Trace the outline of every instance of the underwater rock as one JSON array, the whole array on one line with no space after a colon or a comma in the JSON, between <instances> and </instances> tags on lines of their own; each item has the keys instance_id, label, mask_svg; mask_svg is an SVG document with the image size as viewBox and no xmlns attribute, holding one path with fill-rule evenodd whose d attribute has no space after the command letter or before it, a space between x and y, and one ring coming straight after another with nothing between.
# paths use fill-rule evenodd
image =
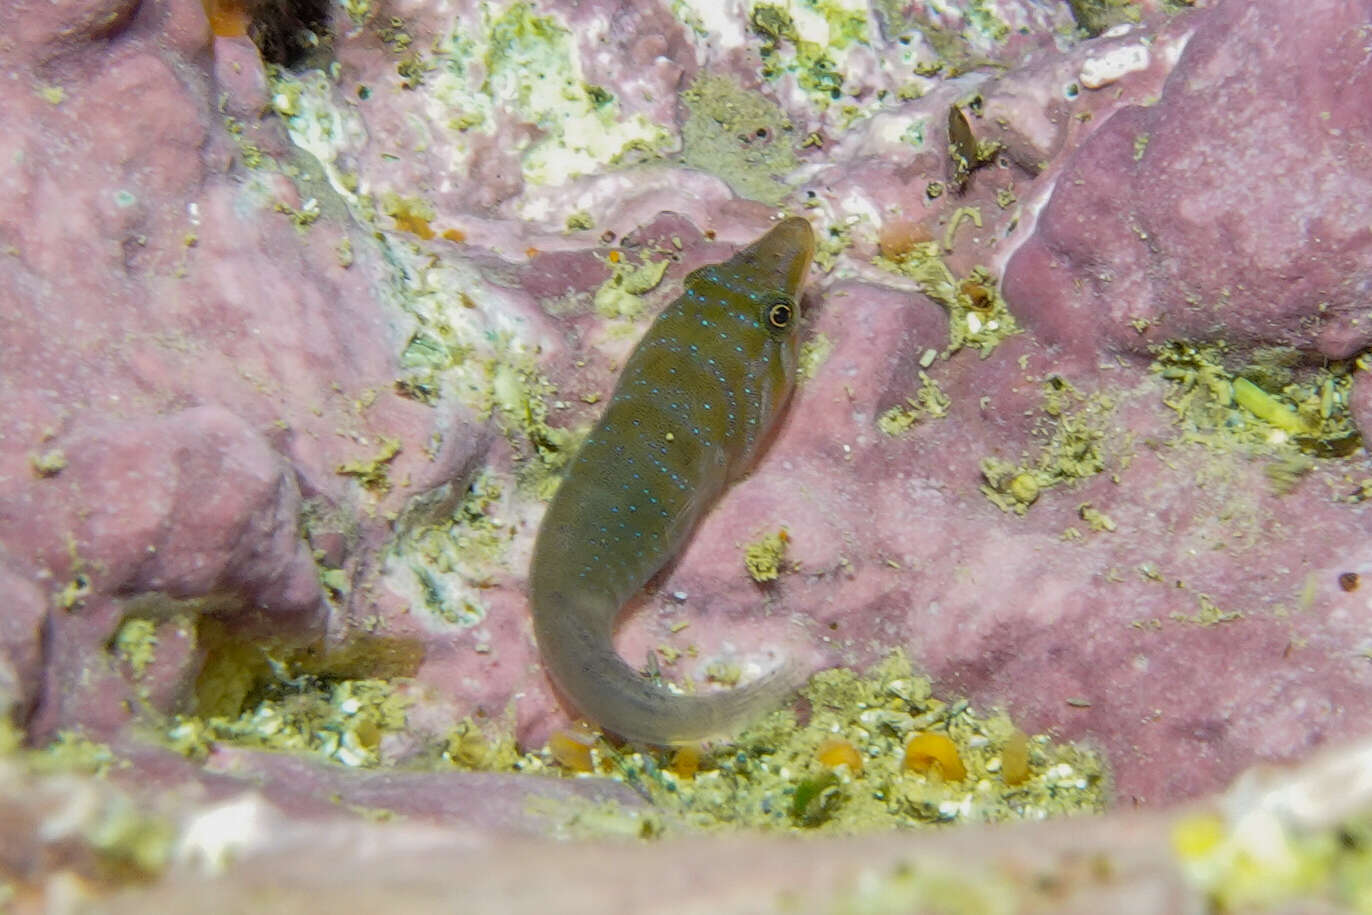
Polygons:
<instances>
[{"instance_id":1,"label":"underwater rock","mask_svg":"<svg viewBox=\"0 0 1372 915\"><path fill-rule=\"evenodd\" d=\"M1372 412L1356 350L1368 342L1365 64L1348 28L1367 5L1318 5L1323 15L1231 0L1169 18L1157 3L1138 4L1139 23L1073 38L1068 6L1013 0L955 11L884 3L882 15L781 15L724 2L712 18L664 3L498 4L342 3L318 52L337 67L268 74L244 38L211 38L198 2L21 4L23 29L0 38L0 54L21 76L0 99L0 337L5 424L0 457L0 574L13 601L0 632L0 697L36 744L73 729L113 739L135 775L166 785L264 777L273 805L292 794L357 814L422 813L445 778L384 768L456 765L450 732L466 715L535 749L571 718L541 671L527 616L524 570L547 496L639 334L695 267L725 259L783 209L811 217L821 244L804 300L805 374L785 422L751 474L730 489L679 558L632 607L618 642L623 656L691 690L752 677L779 650L806 666L867 665L902 647L943 696L1007 710L1024 731L1089 742L1109 759L1120 806L1171 804L1216 791L1258 760L1295 760L1366 733L1372 702L1366 575L1372 574L1367 462L1354 427ZM356 740L363 776L259 752L275 745L253 717L324 696L350 724L296 717L295 749ZM405 692L404 728L392 733L328 691L367 678ZM489 787L491 831L519 827L513 781L476 779L433 808L456 817ZM134 752L150 724L191 758L173 767ZM347 837L386 828L347 819Z\"/></svg>"},{"instance_id":2,"label":"underwater rock","mask_svg":"<svg viewBox=\"0 0 1372 915\"><path fill-rule=\"evenodd\" d=\"M1372 89L1366 46L1369 4L1223 3L1197 17L1194 30L1155 104L1125 107L1100 126L1063 167L1031 237L1016 251L1006 269L1005 295L1038 337L1078 362L1121 352L1141 353L1166 339L1223 340L1240 348L1278 344L1341 360L1372 342L1365 315L1372 284L1372 178L1367 151L1372 140L1372 114L1362 101Z\"/></svg>"},{"instance_id":3,"label":"underwater rock","mask_svg":"<svg viewBox=\"0 0 1372 915\"><path fill-rule=\"evenodd\" d=\"M314 640L348 633L352 587L374 572L374 552L391 536L390 521L418 494L461 482L488 440L470 413L455 405L440 411L395 390L405 321L379 307L373 292L377 255L346 223L308 234L303 230L329 206L328 186L224 172L226 148L240 158L285 149L279 128L226 122L213 110L204 15L198 2L69 5L42 5L12 11L24 24L0 45L26 88L0 96L6 170L0 210L0 338L6 355L0 373L6 411L0 491L0 542L16 605L6 617L6 698L40 741L63 727L107 733L129 719L137 695L160 711L187 709L201 656L166 629L159 652L132 675L111 642L129 613L161 622L180 612L270 621L265 630L282 639ZM330 554L333 572L317 563L301 529L318 541L334 530L348 547ZM60 44L61 63L42 56ZM41 642L43 672L33 670Z\"/></svg>"}]
</instances>

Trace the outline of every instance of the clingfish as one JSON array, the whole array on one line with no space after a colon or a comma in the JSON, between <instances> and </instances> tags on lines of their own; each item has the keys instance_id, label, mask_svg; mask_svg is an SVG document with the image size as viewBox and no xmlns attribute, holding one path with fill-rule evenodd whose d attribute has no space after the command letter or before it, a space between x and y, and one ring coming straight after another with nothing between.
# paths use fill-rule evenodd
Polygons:
<instances>
[{"instance_id":1,"label":"clingfish","mask_svg":"<svg viewBox=\"0 0 1372 915\"><path fill-rule=\"evenodd\" d=\"M612 641L614 623L625 603L680 550L697 521L731 481L743 475L793 391L798 351L799 298L814 251L813 231L803 218L787 218L726 262L702 267L686 276L683 293L658 316L628 359L606 410L576 455L543 520L533 552L529 581L534 629L546 670L566 698L603 728L631 740L664 746L732 733L781 702L797 681L790 664L745 686L703 696L678 695L639 675L617 654Z\"/></svg>"}]
</instances>

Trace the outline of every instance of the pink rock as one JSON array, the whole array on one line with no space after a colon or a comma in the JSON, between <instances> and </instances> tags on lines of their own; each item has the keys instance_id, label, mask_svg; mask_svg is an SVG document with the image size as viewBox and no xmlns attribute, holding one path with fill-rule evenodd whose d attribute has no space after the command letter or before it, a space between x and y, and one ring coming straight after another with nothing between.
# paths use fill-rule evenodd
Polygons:
<instances>
[{"instance_id":1,"label":"pink rock","mask_svg":"<svg viewBox=\"0 0 1372 915\"><path fill-rule=\"evenodd\" d=\"M7 10L13 24L12 39L8 43L17 50L31 54L52 54L120 31L136 14L139 4L134 0L77 0L59 5L36 0L16 0Z\"/></svg>"},{"instance_id":2,"label":"pink rock","mask_svg":"<svg viewBox=\"0 0 1372 915\"><path fill-rule=\"evenodd\" d=\"M547 835L575 827L576 819L591 805L611 805L631 815L647 806L629 786L604 779L567 779L488 772L452 771L354 770L281 754L227 748L214 754L205 764L208 772L264 784L264 794L280 809L292 815L327 820L338 797L347 797L350 803L398 815L410 821L450 827L456 824L497 834Z\"/></svg>"},{"instance_id":3,"label":"pink rock","mask_svg":"<svg viewBox=\"0 0 1372 915\"><path fill-rule=\"evenodd\" d=\"M1362 30L1367 20L1366 4L1295 7L1275 3L1223 4L1203 16L1155 106L1124 108L1093 133L1067 164L1030 240L1018 249L1006 270L1005 293L1041 339L1085 360L1101 349L1137 352L1166 339L1224 339L1237 345L1280 344L1343 359L1368 345L1370 329L1361 321L1372 286L1372 177L1363 166L1372 132L1372 114L1361 101L1372 87Z\"/></svg>"},{"instance_id":4,"label":"pink rock","mask_svg":"<svg viewBox=\"0 0 1372 915\"><path fill-rule=\"evenodd\" d=\"M27 711L35 740L76 725L106 735L128 720L137 694L158 710L184 710L202 657L174 628L163 628L154 665L136 678L109 644L127 614L216 611L240 629L298 641L347 636L352 619L376 613L365 588L326 601L311 548L301 537L303 495L314 508L318 536L347 531L347 550L325 550L349 582L376 574L373 554L391 535L389 522L414 496L465 478L486 441L470 414L451 406L440 412L396 394L397 350L409 328L376 304L376 254L346 224L302 233L274 205L306 206L292 180L275 199L239 171L225 176L221 150L233 147L212 103L206 23L198 1L158 5L35 5L14 11L25 29L0 52L41 63L0 100L6 170L1 187L0 335L7 355L0 376L8 420L0 452L0 538L16 606L5 618L6 702ZM240 117L261 109L261 63L220 42L233 59L220 61L235 93L258 91L257 103L238 103ZM369 492L337 468L385 454L389 439L400 449L382 467L385 489ZM265 154L284 149L279 128L250 123L245 128ZM354 233L359 245L350 268L341 263L337 247ZM59 69L40 62L58 45L73 63ZM43 618L43 671L34 670Z\"/></svg>"},{"instance_id":5,"label":"pink rock","mask_svg":"<svg viewBox=\"0 0 1372 915\"><path fill-rule=\"evenodd\" d=\"M141 744L127 722L145 700L149 717L186 708L201 656L167 613L213 607L235 633L338 643L363 626L424 643L412 720L437 733L456 717L515 708L520 738L533 747L572 716L543 677L528 626L524 575L542 503L518 482L534 446L517 424L504 440L444 385L495 398L491 380L463 364L438 371L436 407L395 394L400 354L420 326L476 348L499 339L557 387L543 402L559 428L594 418L634 335L589 308L610 254L667 253L673 261L648 308L671 301L689 269L723 258L767 228L773 207L736 197L723 176L684 167L671 150L686 115L679 94L698 71L729 73L766 95L793 125L790 209L812 215L833 265L810 283L805 332L832 344L752 475L731 490L664 575L629 608L620 649L635 663L660 645L695 649L665 673L701 683L712 659L761 668L782 652L813 666L871 663L900 646L946 695L1007 708L1026 729L1095 743L1112 763L1122 804L1166 804L1214 791L1259 759L1303 759L1319 746L1365 734L1372 703L1366 591L1340 586L1341 573L1372 574L1366 503L1335 502L1367 476L1364 456L1323 462L1278 495L1259 461L1177 442L1163 383L1137 358L1150 341L1213 337L1343 357L1368 343L1367 65L1355 32L1367 4L1225 3L1167 22L1149 5L1139 26L1057 49L1066 9L1010 0L996 7L1017 32L991 42L957 11L915 3L888 10L845 59L840 104L820 103L791 73L766 83L740 6L729 6L734 41L677 21L663 4L540 4L623 119L639 114L665 130L664 156L627 169L595 162L559 181L526 177L526 156L556 125L496 98L489 125L456 129L446 70L403 88L396 53L373 26L336 21L337 81L321 83L339 130L321 143L309 118L289 125L263 112L268 84L244 42L210 41L195 1L160 4L24 4L0 51L18 77L0 101L1 398L8 413L0 448L0 572L13 605L0 624L0 696L40 741L66 727ZM520 784L389 772L357 774L221 747L213 771L130 750L150 784L223 785L258 775L276 807L298 797L315 817L332 797L422 816L463 814L491 830L526 827ZM882 229L898 223L947 244L951 269L1008 265L1004 292L1029 330L983 358L968 349L942 359L950 318L911 281L873 265ZM1045 491L1025 518L1003 514L980 494L982 459L1032 460L1052 431L1042 393L1056 376L1113 402L1099 429L1105 472ZM482 604L476 622L436 619L406 571L421 559L404 537L448 513L481 469L504 487L490 513L509 542L484 568L445 573ZM911 82L928 19L974 36L964 62L988 59L1005 68ZM948 105L967 105L976 135L1007 144L955 192L946 153ZM444 6L408 0L395 6L416 49L481 23L474 2ZM916 392L921 367L950 397L949 414L890 439L875 419ZM797 566L763 587L745 575L742 544L785 525ZM109 642L128 615L155 611L162 651L140 679ZM388 191L433 205L433 238L364 211ZM453 79L478 94L491 75L481 59ZM1116 532L1088 532L1083 503L1109 515ZM1187 621L1207 606L1242 615L1216 626ZM1365 429L1372 396L1359 376L1353 410ZM1104 83L1098 67L1123 49L1126 66ZM1064 91L1091 64L1098 90ZM287 125L321 158L292 146ZM582 211L593 229L565 228Z\"/></svg>"}]
</instances>

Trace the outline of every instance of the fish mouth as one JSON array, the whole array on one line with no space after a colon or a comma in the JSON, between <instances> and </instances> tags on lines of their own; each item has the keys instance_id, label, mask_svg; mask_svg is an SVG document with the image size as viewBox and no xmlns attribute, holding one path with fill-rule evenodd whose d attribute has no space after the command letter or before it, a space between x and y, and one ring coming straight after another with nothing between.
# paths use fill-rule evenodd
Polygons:
<instances>
[{"instance_id":1,"label":"fish mouth","mask_svg":"<svg viewBox=\"0 0 1372 915\"><path fill-rule=\"evenodd\" d=\"M814 233L808 221L800 217L789 217L777 224L759 239L742 252L747 259L753 261L775 285L783 289L794 299L799 299L815 250Z\"/></svg>"}]
</instances>

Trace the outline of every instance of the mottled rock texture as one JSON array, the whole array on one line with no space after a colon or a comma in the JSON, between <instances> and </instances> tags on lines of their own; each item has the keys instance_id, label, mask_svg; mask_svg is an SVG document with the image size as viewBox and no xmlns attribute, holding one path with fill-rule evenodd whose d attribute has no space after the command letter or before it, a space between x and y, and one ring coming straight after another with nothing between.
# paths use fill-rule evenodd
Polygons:
<instances>
[{"instance_id":1,"label":"mottled rock texture","mask_svg":"<svg viewBox=\"0 0 1372 915\"><path fill-rule=\"evenodd\" d=\"M356 232L342 219L306 234L291 219L308 195L308 174L247 177L230 166L242 143L290 156L279 128L261 122L242 79L232 90L253 112L246 133L231 137L214 103L220 88L209 71L209 35L199 3L13 4L6 15L23 24L0 41L0 59L12 80L0 103L5 171L0 178L0 329L4 350L0 389L6 408L0 451L0 547L7 579L4 704L41 741L58 729L77 726L107 735L129 719L136 692L110 643L123 619L135 612L158 620L209 612L263 635L301 640L345 637L353 625L349 599L327 603L318 578L323 566L343 569L342 583L361 582L396 513L414 493L458 481L485 438L456 408L440 413L395 394L396 318L376 303L376 259L364 247L346 270L337 248ZM154 656L149 677L181 684L152 696L163 710L185 710L203 651L177 651ZM387 438L401 447L384 469L394 486L367 490L336 468L385 453ZM261 64L246 44L220 41L215 57L261 75Z\"/></svg>"},{"instance_id":2,"label":"mottled rock texture","mask_svg":"<svg viewBox=\"0 0 1372 915\"><path fill-rule=\"evenodd\" d=\"M1122 806L1168 804L1217 790L1246 767L1366 735L1372 704L1366 451L1310 458L1276 440L1239 448L1179 427L1179 390L1149 365L1153 343L1225 343L1230 377L1255 353L1281 346L1283 376L1299 380L1365 348L1372 323L1371 3L1216 2L1170 19L1148 4L1140 24L1068 40L1068 8L1028 2L997 5L1004 33L913 3L847 24L798 19L805 40L752 25L742 3L684 24L662 2L505 5L408 1L336 12L319 53L337 66L269 79L247 39L212 35L194 1L13 3L0 43L0 403L0 586L0 699L35 744L69 728L137 745L133 720L156 727L205 700L203 617L235 643L310 656L312 676L409 678L411 739L380 743L387 760L419 759L460 717L513 715L519 738L534 747L571 717L540 672L527 618L525 565L550 481L646 322L603 289L619 265L669 259L664 280L631 300L650 313L678 294L683 275L761 234L779 206L812 217L823 249L803 306L818 356L773 444L626 620L620 649L704 690L712 662L748 673L778 645L807 665L866 665L902 647L942 694L1007 709L1026 730L1092 742L1106 754ZM278 778L304 796L414 813L433 779L350 778L228 751L229 774L148 762L148 772L224 792L242 778ZM970 322L935 286L874 263L930 239L958 285L979 264L1004 274L1003 295L1025 330L986 353L943 350ZM986 459L1058 473L1023 516L997 508L982 492ZM947 412L889 436L877 419L921 390L920 370L948 396ZM759 586L744 571L743 544L785 526L791 551L779 580ZM976 140L999 142L960 172L948 160L950 104L965 112ZM357 661L362 635L410 646L384 671ZM158 642L145 658L119 639L128 618L150 619ZM1352 416L1365 432L1372 413L1364 370L1350 361ZM499 780L458 783L457 796L523 797ZM703 98L700 73L734 81ZM826 48L827 64L804 58L806 41Z\"/></svg>"},{"instance_id":3,"label":"mottled rock texture","mask_svg":"<svg viewBox=\"0 0 1372 915\"><path fill-rule=\"evenodd\" d=\"M1005 278L1005 290L1040 341L1087 360L1114 351L1140 352L1158 341L1220 339L1242 347L1282 344L1337 359L1362 351L1372 338L1366 312L1372 293L1372 178L1365 157L1372 134L1372 110L1364 103L1372 78L1365 3L1321 5L1310 16L1286 4L1225 4L1204 16L1154 105L1125 107L1107 119L1066 163L1032 236L1013 256Z\"/></svg>"}]
</instances>

